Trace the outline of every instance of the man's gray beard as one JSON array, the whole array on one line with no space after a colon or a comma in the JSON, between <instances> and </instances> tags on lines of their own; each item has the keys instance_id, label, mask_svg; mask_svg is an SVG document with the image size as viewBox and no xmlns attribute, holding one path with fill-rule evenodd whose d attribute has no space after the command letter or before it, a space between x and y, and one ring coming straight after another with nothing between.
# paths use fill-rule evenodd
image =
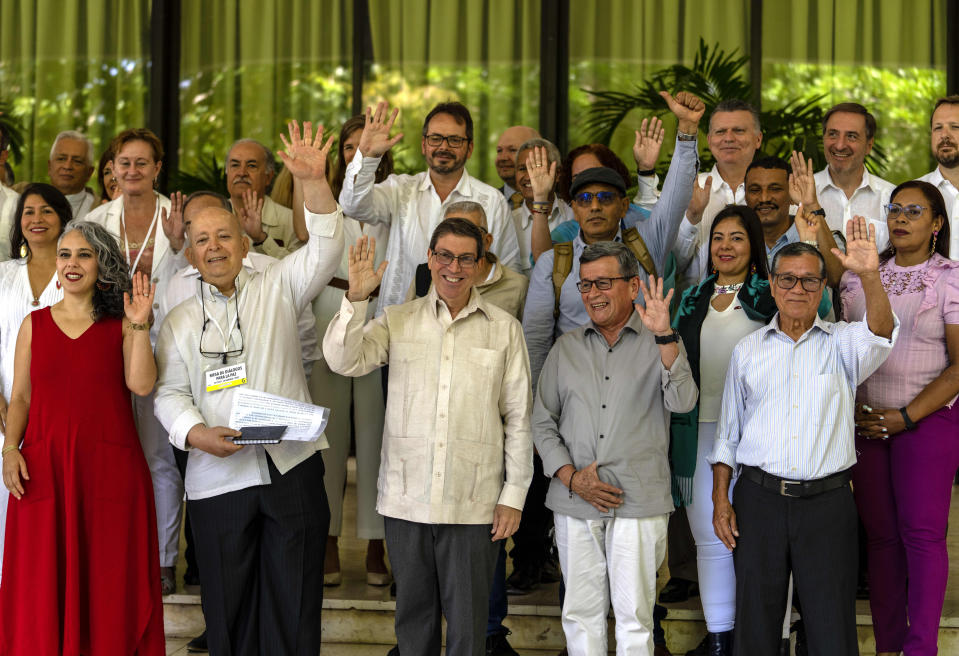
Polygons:
<instances>
[{"instance_id":1,"label":"man's gray beard","mask_svg":"<svg viewBox=\"0 0 959 656\"><path fill-rule=\"evenodd\" d=\"M948 169L955 168L959 163L959 149L954 149L954 153L950 156L947 157L936 154L936 161L942 166Z\"/></svg>"},{"instance_id":2,"label":"man's gray beard","mask_svg":"<svg viewBox=\"0 0 959 656\"><path fill-rule=\"evenodd\" d=\"M449 174L457 171L465 167L465 161L460 162L455 160L450 166L440 166L432 163L429 168L434 172L441 174Z\"/></svg>"}]
</instances>

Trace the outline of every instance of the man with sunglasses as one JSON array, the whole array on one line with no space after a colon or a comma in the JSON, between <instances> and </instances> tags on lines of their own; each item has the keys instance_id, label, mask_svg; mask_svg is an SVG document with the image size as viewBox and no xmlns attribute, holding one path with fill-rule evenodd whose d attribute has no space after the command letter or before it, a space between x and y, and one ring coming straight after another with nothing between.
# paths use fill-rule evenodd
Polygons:
<instances>
[{"instance_id":1,"label":"man with sunglasses","mask_svg":"<svg viewBox=\"0 0 959 656\"><path fill-rule=\"evenodd\" d=\"M319 653L324 554L330 516L323 480L324 468L320 451L328 446L325 435L312 442L282 441L276 444L243 446L233 441L242 433L228 426L235 392L247 388L310 404L297 329L297 316L329 282L342 256L341 215L324 174L332 137L322 144L322 127L314 140L309 122L303 136L294 122L282 161L302 185L309 241L293 253L259 272L246 270L242 264L251 247L237 217L221 207L204 208L188 223L189 259L200 272L195 295L174 307L163 321L157 344L158 378L155 411L175 447L189 452L185 485L198 559L209 650L214 654Z\"/></svg>"},{"instance_id":2,"label":"man with sunglasses","mask_svg":"<svg viewBox=\"0 0 959 656\"><path fill-rule=\"evenodd\" d=\"M385 518L386 539L397 587L395 629L398 645L391 653L420 656L440 656L442 615L447 621L446 648L449 654L483 654L487 644L488 601L500 544L517 530L533 470L529 416L531 405L529 369L520 323L508 312L486 301L475 287L479 262L485 253L483 231L463 218L448 218L434 230L427 253L433 286L425 296L388 309L367 324L366 309L371 292L380 284L386 265L373 269L375 246L363 236L349 252L349 290L323 338L323 352L330 369L342 375L360 376L389 363L387 402L376 510Z\"/></svg>"},{"instance_id":3,"label":"man with sunglasses","mask_svg":"<svg viewBox=\"0 0 959 656\"><path fill-rule=\"evenodd\" d=\"M365 124L356 154L347 168L339 200L345 214L362 222L388 224L390 229L386 258L388 263L377 303L377 316L388 306L404 302L417 265L426 249L432 231L443 219L444 210L452 203L465 200L478 202L485 210L490 232L495 240L500 263L520 272L519 249L516 232L511 219L509 205L500 191L469 175L465 166L473 152L473 121L469 110L459 102L441 103L431 110L424 121L420 146L428 169L415 175L391 175L380 183L375 183L375 174L382 156L403 137L402 133L389 136L399 110L390 111L386 102L379 102L375 110L367 109Z\"/></svg>"},{"instance_id":4,"label":"man with sunglasses","mask_svg":"<svg viewBox=\"0 0 959 656\"><path fill-rule=\"evenodd\" d=\"M769 282L778 312L767 326L745 337L734 349L726 379L714 450L708 461L713 465L714 531L734 555L737 588L734 645L736 655L775 654L779 648L790 571L803 606L803 618L809 652L826 656L858 654L855 607L857 579L857 513L850 486L850 469L856 461L854 438L854 398L857 385L875 371L890 354L899 326L879 277L875 232L861 217L847 224L847 251L832 250L843 266L861 278L866 301L866 321L829 323L817 317L825 279L825 260L814 246L801 242L790 243L775 253ZM731 504L727 495L734 472L738 474Z\"/></svg>"}]
</instances>

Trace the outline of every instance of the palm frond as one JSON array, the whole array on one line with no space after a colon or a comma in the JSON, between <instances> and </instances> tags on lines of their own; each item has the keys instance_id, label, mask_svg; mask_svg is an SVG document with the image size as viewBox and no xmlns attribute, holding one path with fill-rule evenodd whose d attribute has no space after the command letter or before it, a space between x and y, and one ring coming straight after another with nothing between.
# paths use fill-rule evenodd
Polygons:
<instances>
[{"instance_id":1,"label":"palm frond","mask_svg":"<svg viewBox=\"0 0 959 656\"><path fill-rule=\"evenodd\" d=\"M22 160L25 143L24 131L20 122L12 113L12 104L7 101L0 100L0 129L10 140L10 147L14 162L18 163Z\"/></svg>"}]
</instances>

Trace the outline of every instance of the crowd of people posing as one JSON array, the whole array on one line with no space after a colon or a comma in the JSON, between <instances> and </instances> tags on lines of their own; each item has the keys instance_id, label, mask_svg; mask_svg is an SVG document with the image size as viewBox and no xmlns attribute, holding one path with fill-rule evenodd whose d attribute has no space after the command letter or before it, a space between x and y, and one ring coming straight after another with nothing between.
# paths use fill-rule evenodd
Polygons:
<instances>
[{"instance_id":1,"label":"crowd of people posing","mask_svg":"<svg viewBox=\"0 0 959 656\"><path fill-rule=\"evenodd\" d=\"M778 655L793 606L802 617L802 650L815 656L858 654L855 599L865 571L878 654L935 655L948 571L946 533L953 482L959 466L959 295L959 180L959 95L937 100L929 120L935 171L896 186L865 170L878 126L870 111L855 102L836 105L823 115L823 171L797 152L787 161L757 155L764 139L757 111L743 100L724 100L709 115L695 94L662 92L677 132L663 184L655 172L666 134L660 118L644 120L634 142L635 175L609 147L588 143L563 154L531 127L504 130L495 149L499 189L468 175L474 140L471 112L459 102L440 103L423 120L421 147L427 168L413 175L393 173L396 110L381 102L332 132L309 122L289 124L278 153L250 138L234 142L224 157L228 197L214 191L158 193L164 146L149 129L124 129L94 164L94 145L77 130L60 133L51 147L48 182L0 183L0 405L4 493L1 504L0 654L164 654L162 596L175 591L181 522L187 526L186 586L199 585L207 629L189 647L220 655L320 653L323 588L342 583L339 551L348 456L356 447L357 536L366 541L366 582L396 588L395 656L440 655L445 618L447 655L509 655L508 598L558 580L568 655L607 654L607 615L614 611L616 653L668 655L656 606L657 574L667 555L674 578L681 572L678 517L687 520L707 635L691 655ZM247 442L230 417L242 389L330 408L329 423L318 439ZM699 173L700 132L717 164ZM0 172L9 154L9 136L0 132ZM101 195L86 189L95 170Z\"/></svg>"}]
</instances>

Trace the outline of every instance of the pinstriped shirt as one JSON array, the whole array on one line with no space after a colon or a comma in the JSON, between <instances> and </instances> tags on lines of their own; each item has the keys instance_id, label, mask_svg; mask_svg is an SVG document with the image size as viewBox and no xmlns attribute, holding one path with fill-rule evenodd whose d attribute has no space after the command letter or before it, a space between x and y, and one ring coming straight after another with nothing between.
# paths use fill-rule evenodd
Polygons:
<instances>
[{"instance_id":1,"label":"pinstriped shirt","mask_svg":"<svg viewBox=\"0 0 959 656\"><path fill-rule=\"evenodd\" d=\"M754 466L774 475L795 480L818 479L850 468L856 461L854 445L854 401L856 386L874 372L888 356L899 332L899 320L894 317L895 326L890 340L873 334L865 321L832 323L816 318L812 327L795 342L779 329L778 313L769 324L742 339L734 350L726 378L714 452L707 460L712 464L722 462L734 468L738 465Z\"/></svg>"}]
</instances>

